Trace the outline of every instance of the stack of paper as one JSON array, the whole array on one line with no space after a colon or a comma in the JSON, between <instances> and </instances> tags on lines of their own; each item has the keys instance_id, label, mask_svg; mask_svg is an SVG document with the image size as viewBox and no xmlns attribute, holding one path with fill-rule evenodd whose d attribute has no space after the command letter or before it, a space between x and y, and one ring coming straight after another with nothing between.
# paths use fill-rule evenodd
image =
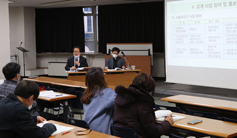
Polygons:
<instances>
[{"instance_id":1,"label":"stack of paper","mask_svg":"<svg viewBox=\"0 0 237 138\"><path fill-rule=\"evenodd\" d=\"M56 126L57 130L58 131L55 131L52 135L58 134L64 132L69 131L73 129L74 129L74 127L70 127L62 126L57 124L53 124ZM44 121L44 123L37 124L38 127L43 127L44 124L49 123L46 121Z\"/></svg>"},{"instance_id":2,"label":"stack of paper","mask_svg":"<svg viewBox=\"0 0 237 138\"><path fill-rule=\"evenodd\" d=\"M169 115L173 113L169 110L159 110L155 112L155 115L157 119L156 120L160 121L164 121L164 119ZM187 117L184 116L174 115L173 115L172 114L173 121L179 120Z\"/></svg>"},{"instance_id":3,"label":"stack of paper","mask_svg":"<svg viewBox=\"0 0 237 138\"><path fill-rule=\"evenodd\" d=\"M44 97L53 98L57 97L68 96L67 94L63 94L51 91L41 91L39 95L39 96Z\"/></svg>"}]
</instances>

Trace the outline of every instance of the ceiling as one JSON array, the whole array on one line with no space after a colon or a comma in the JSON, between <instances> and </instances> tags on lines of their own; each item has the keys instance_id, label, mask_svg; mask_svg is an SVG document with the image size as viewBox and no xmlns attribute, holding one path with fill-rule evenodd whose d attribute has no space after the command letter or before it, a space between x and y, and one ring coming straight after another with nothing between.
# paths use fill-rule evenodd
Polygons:
<instances>
[{"instance_id":1,"label":"ceiling","mask_svg":"<svg viewBox=\"0 0 237 138\"><path fill-rule=\"evenodd\" d=\"M15 2L8 5L13 7L17 6L17 7L21 6L28 7L45 8L65 7L76 7L81 6L85 7L89 6L106 5L122 4L131 3L151 2L158 1L164 1L162 0L103 0L85 1L81 1L73 2L65 4L57 4L50 6L41 6L41 3L55 2L64 1L69 1L67 0L9 0Z\"/></svg>"}]
</instances>

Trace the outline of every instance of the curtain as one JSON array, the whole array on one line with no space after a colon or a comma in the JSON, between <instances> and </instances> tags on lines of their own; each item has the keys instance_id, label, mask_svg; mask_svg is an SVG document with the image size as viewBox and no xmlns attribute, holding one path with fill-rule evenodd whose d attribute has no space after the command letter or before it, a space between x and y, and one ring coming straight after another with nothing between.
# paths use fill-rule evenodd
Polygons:
<instances>
[{"instance_id":1,"label":"curtain","mask_svg":"<svg viewBox=\"0 0 237 138\"><path fill-rule=\"evenodd\" d=\"M164 2L151 2L149 3L127 4L99 6L98 20L99 30L99 52L106 53L106 43L153 43L153 52L159 52L164 53Z\"/></svg>"},{"instance_id":2,"label":"curtain","mask_svg":"<svg viewBox=\"0 0 237 138\"><path fill-rule=\"evenodd\" d=\"M71 52L73 51L73 47L78 46L80 47L82 52L84 51L85 41L84 30L83 11L81 7L77 7L73 8L63 8L41 9L37 9L35 10L36 16L36 45L37 53L46 52Z\"/></svg>"}]
</instances>

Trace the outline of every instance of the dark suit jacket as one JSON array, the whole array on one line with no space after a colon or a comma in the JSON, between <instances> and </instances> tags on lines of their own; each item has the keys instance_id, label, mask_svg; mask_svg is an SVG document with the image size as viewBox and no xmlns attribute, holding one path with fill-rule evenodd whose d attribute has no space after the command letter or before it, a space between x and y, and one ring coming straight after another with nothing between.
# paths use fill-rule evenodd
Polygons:
<instances>
[{"instance_id":1,"label":"dark suit jacket","mask_svg":"<svg viewBox=\"0 0 237 138\"><path fill-rule=\"evenodd\" d=\"M124 59L120 57L117 57L117 67L122 68L122 66L126 66ZM104 66L110 68L108 69L113 69L113 57L108 58L106 61L106 65Z\"/></svg>"},{"instance_id":2,"label":"dark suit jacket","mask_svg":"<svg viewBox=\"0 0 237 138\"><path fill-rule=\"evenodd\" d=\"M67 63L65 67L65 70L70 70L71 67L74 66L74 61L75 63L74 56L71 57L69 57L67 61ZM79 60L80 66L78 67L88 67L87 61L86 58L85 58L81 56L79 58L81 59Z\"/></svg>"},{"instance_id":3,"label":"dark suit jacket","mask_svg":"<svg viewBox=\"0 0 237 138\"><path fill-rule=\"evenodd\" d=\"M55 130L56 132L56 128L53 124L47 123L49 124L46 124L41 128L36 125L37 118L36 116L32 116L30 115L30 111L14 94L10 93L7 97L1 100L0 105L0 138L48 138Z\"/></svg>"}]
</instances>

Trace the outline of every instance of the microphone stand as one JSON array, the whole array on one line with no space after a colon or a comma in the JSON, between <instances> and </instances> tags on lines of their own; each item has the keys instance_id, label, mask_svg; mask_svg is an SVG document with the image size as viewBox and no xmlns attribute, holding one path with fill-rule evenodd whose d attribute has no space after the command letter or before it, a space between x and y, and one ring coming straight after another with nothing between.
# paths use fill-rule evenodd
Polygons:
<instances>
[{"instance_id":1,"label":"microphone stand","mask_svg":"<svg viewBox=\"0 0 237 138\"><path fill-rule=\"evenodd\" d=\"M121 52L123 55L127 63L127 67L126 70L131 70L129 63L127 59L127 58L123 52Z\"/></svg>"}]
</instances>

